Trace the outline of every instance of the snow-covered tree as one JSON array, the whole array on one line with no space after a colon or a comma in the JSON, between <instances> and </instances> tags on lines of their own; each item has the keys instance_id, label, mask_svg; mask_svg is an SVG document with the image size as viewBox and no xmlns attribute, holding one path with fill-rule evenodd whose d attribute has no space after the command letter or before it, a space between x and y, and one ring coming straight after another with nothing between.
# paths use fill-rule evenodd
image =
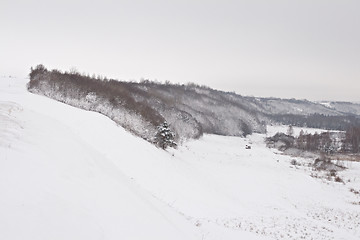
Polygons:
<instances>
[{"instance_id":1,"label":"snow-covered tree","mask_svg":"<svg viewBox=\"0 0 360 240\"><path fill-rule=\"evenodd\" d=\"M177 145L175 141L174 142L175 135L170 129L168 123L165 121L164 123L159 126L158 125L158 130L156 135L155 138L156 142L161 148L165 149L168 147L176 147Z\"/></svg>"}]
</instances>

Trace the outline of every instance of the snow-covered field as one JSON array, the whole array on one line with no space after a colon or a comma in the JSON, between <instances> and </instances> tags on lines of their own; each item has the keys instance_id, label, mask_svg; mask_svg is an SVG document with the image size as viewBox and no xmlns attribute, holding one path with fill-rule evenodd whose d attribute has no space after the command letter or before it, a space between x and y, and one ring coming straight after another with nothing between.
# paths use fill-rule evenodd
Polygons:
<instances>
[{"instance_id":1,"label":"snow-covered field","mask_svg":"<svg viewBox=\"0 0 360 240\"><path fill-rule=\"evenodd\" d=\"M312 169L306 165L310 159L296 159L302 166L294 166L289 163L295 158L280 154L277 150L266 148L263 140L265 135L255 134L245 138L206 135L200 140L188 142L175 150L162 151L143 140L133 136L104 116L96 113L77 109L44 97L28 93L25 88L26 79L0 78L0 239L85 239L199 239L356 239L360 239L360 204L360 195L349 190L360 191L360 163L347 164L349 169L339 174L346 184L311 177ZM249 143L253 149L244 149Z\"/></svg>"}]
</instances>

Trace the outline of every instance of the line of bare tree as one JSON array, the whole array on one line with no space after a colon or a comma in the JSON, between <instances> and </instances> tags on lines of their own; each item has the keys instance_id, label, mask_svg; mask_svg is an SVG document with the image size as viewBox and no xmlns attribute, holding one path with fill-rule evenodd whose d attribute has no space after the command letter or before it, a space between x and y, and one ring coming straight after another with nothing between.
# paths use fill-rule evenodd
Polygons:
<instances>
[{"instance_id":1,"label":"line of bare tree","mask_svg":"<svg viewBox=\"0 0 360 240\"><path fill-rule=\"evenodd\" d=\"M277 145L282 147L282 151L288 148L296 148L307 151L317 151L329 154L340 153L360 153L360 126L353 126L348 128L345 132L328 132L309 134L301 130L299 136L295 137L288 133L290 132L289 130L287 134L282 133L278 133L274 136L267 138L268 146L275 146ZM276 144L280 142L282 144Z\"/></svg>"}]
</instances>

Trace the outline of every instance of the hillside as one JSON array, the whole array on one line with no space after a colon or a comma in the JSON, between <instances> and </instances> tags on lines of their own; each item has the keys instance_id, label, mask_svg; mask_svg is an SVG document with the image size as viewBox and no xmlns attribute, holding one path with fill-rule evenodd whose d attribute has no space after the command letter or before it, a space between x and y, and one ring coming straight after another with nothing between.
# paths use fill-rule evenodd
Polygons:
<instances>
[{"instance_id":1,"label":"hillside","mask_svg":"<svg viewBox=\"0 0 360 240\"><path fill-rule=\"evenodd\" d=\"M144 80L138 83L119 81L111 79L93 77L82 75L76 72L63 72L56 70L47 70L43 65L39 65L30 72L30 81L28 85L28 90L33 93L40 94L82 109L98 112L107 116L118 124L134 134L143 138L152 143L157 143L156 136L158 127L165 121L169 123L176 136L175 140L181 143L189 139L197 139L205 133L229 136L245 136L252 133L265 133L267 124L282 124L338 130L343 130L352 125L360 124L360 120L355 103L351 106L347 103L336 103L337 108L326 105L305 100L265 98L244 97L234 93L215 90L208 87L191 84L184 85L167 83L163 84Z\"/></svg>"},{"instance_id":2,"label":"hillside","mask_svg":"<svg viewBox=\"0 0 360 240\"><path fill-rule=\"evenodd\" d=\"M119 81L102 77L93 77L82 75L77 72L63 72L56 70L49 71L43 65L39 65L30 73L29 91L55 99L73 106L102 113L130 131L150 141L155 133L157 127L165 120L170 122L180 141L193 138L198 138L204 133L235 136L242 136L253 132L264 133L265 124L283 124L304 127L322 128L332 130L345 130L348 126L360 124L360 104L348 102L313 102L306 100L270 98L245 97L235 93L215 90L205 86L201 86L191 83L185 85L154 82L144 79L140 83Z\"/></svg>"},{"instance_id":3,"label":"hillside","mask_svg":"<svg viewBox=\"0 0 360 240\"><path fill-rule=\"evenodd\" d=\"M360 115L360 105L359 103L341 102L321 102L321 104L323 104L331 108L337 110L335 111L341 112L347 114Z\"/></svg>"},{"instance_id":4,"label":"hillside","mask_svg":"<svg viewBox=\"0 0 360 240\"><path fill-rule=\"evenodd\" d=\"M31 72L28 87L30 92L46 96L73 106L102 113L123 127L150 142L154 142L154 138L158 126L166 120L175 132L178 141L182 142L187 139L198 138L204 133L210 133L223 135L242 136L255 132L265 132L265 126L253 112L239 102L229 100L220 92L215 95L216 91L209 89L210 92L195 85L178 85L162 84L146 81L140 83L124 82L113 80L95 78L74 73L65 73L55 70L50 71L40 65Z\"/></svg>"},{"instance_id":5,"label":"hillside","mask_svg":"<svg viewBox=\"0 0 360 240\"><path fill-rule=\"evenodd\" d=\"M26 79L2 78L0 84L0 195L0 239L121 239L242 239L360 239L359 222L360 212L357 204L360 200L360 195L353 193L359 190L359 162L346 163L348 169L338 173L345 183L340 183L312 176L324 174L307 166L313 159L296 158L301 165L295 166L291 164L293 158L265 147L264 134L252 134L245 138L210 135L206 134L198 140L185 142L180 148L166 151L155 148L147 142L130 134L105 116L91 111L85 111L26 91ZM253 149L245 149L245 145L251 145Z\"/></svg>"}]
</instances>

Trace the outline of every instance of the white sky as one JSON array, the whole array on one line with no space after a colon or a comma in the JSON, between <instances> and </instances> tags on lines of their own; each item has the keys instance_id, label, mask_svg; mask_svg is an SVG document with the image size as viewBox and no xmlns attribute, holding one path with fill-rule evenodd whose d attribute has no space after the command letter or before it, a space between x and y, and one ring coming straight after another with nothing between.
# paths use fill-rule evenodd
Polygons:
<instances>
[{"instance_id":1,"label":"white sky","mask_svg":"<svg viewBox=\"0 0 360 240\"><path fill-rule=\"evenodd\" d=\"M0 0L0 75L26 76L29 72L30 67L41 63L50 68L65 70L75 67L81 72L94 73L122 80L137 80L144 78L183 83L192 82L245 95L290 98L306 98L312 100L333 100L360 101L360 1L334 0L240 1L212 0L120 1L64 0L60 1L42 0Z\"/></svg>"}]
</instances>

